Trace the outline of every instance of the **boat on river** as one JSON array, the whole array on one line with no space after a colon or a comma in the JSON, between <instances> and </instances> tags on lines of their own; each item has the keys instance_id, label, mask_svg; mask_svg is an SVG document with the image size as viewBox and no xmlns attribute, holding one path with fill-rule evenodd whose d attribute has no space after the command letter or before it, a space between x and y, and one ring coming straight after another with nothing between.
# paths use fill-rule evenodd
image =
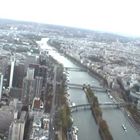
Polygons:
<instances>
[{"instance_id":1,"label":"boat on river","mask_svg":"<svg viewBox=\"0 0 140 140\"><path fill-rule=\"evenodd\" d=\"M77 136L78 132L78 127L77 126L73 126L72 129L72 140L78 140L78 134Z\"/></svg>"},{"instance_id":2,"label":"boat on river","mask_svg":"<svg viewBox=\"0 0 140 140\"><path fill-rule=\"evenodd\" d=\"M72 139L73 140L78 140L78 138L77 134L73 134Z\"/></svg>"},{"instance_id":3,"label":"boat on river","mask_svg":"<svg viewBox=\"0 0 140 140\"><path fill-rule=\"evenodd\" d=\"M124 131L127 131L126 127L123 123L122 126L122 127Z\"/></svg>"},{"instance_id":4,"label":"boat on river","mask_svg":"<svg viewBox=\"0 0 140 140\"><path fill-rule=\"evenodd\" d=\"M77 126L73 126L73 131L76 135L78 132L79 131Z\"/></svg>"}]
</instances>

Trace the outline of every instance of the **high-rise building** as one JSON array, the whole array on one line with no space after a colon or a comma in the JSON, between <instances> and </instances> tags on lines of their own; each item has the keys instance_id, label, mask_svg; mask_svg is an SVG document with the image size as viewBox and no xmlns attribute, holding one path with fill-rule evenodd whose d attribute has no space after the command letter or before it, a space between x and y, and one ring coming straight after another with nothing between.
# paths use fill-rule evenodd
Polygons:
<instances>
[{"instance_id":1,"label":"high-rise building","mask_svg":"<svg viewBox=\"0 0 140 140\"><path fill-rule=\"evenodd\" d=\"M1 101L2 94L3 82L3 76L0 72L0 99Z\"/></svg>"},{"instance_id":2,"label":"high-rise building","mask_svg":"<svg viewBox=\"0 0 140 140\"><path fill-rule=\"evenodd\" d=\"M9 87L9 82L11 85L11 87L10 92L12 88L22 88L22 85L23 79L25 76L25 67L23 63L15 63L13 68L13 65L9 64L6 69L5 72L4 76L5 82L4 80L4 85L6 88ZM11 69L15 69L13 71L13 76L11 76Z\"/></svg>"},{"instance_id":3,"label":"high-rise building","mask_svg":"<svg viewBox=\"0 0 140 140\"><path fill-rule=\"evenodd\" d=\"M14 70L15 60L15 56L12 56L11 59L11 65L10 76L9 85L9 89L13 88L12 87L13 79Z\"/></svg>"},{"instance_id":4,"label":"high-rise building","mask_svg":"<svg viewBox=\"0 0 140 140\"><path fill-rule=\"evenodd\" d=\"M26 76L23 81L23 91L22 95L23 103L27 105L29 104L33 104L32 103L34 97L35 89L35 80L33 79L28 79Z\"/></svg>"},{"instance_id":5,"label":"high-rise building","mask_svg":"<svg viewBox=\"0 0 140 140\"><path fill-rule=\"evenodd\" d=\"M23 103L27 105L30 104L32 104L33 99L35 95L35 84L34 73L34 69L32 68L28 68L27 71L27 75L23 80L23 94L22 92Z\"/></svg>"},{"instance_id":6,"label":"high-rise building","mask_svg":"<svg viewBox=\"0 0 140 140\"><path fill-rule=\"evenodd\" d=\"M37 76L35 78L35 95L36 97L40 97L41 93L41 91L43 83L43 77Z\"/></svg>"},{"instance_id":7,"label":"high-rise building","mask_svg":"<svg viewBox=\"0 0 140 140\"><path fill-rule=\"evenodd\" d=\"M23 78L25 77L25 69L24 64L20 63L17 64L17 62L14 68L13 82L13 87L19 88L23 88L22 87Z\"/></svg>"},{"instance_id":8,"label":"high-rise building","mask_svg":"<svg viewBox=\"0 0 140 140\"><path fill-rule=\"evenodd\" d=\"M34 77L39 76L43 77L43 85L47 84L46 83L47 71L47 66L36 64L29 64L29 68L34 68Z\"/></svg>"}]
</instances>

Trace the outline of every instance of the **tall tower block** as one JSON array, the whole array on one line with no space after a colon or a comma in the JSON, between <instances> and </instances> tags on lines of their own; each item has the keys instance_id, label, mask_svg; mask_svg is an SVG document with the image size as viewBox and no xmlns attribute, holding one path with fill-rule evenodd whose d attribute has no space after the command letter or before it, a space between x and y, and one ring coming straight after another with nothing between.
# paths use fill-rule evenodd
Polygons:
<instances>
[{"instance_id":1,"label":"tall tower block","mask_svg":"<svg viewBox=\"0 0 140 140\"><path fill-rule=\"evenodd\" d=\"M9 89L13 88L12 87L13 79L14 70L15 60L15 56L11 56L11 65L10 76L9 85Z\"/></svg>"}]
</instances>

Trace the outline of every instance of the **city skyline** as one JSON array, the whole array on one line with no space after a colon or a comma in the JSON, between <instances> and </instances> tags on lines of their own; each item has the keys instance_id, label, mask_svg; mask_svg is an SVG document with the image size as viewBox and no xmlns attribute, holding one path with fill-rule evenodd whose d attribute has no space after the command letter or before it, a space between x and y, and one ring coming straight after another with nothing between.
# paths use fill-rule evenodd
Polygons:
<instances>
[{"instance_id":1,"label":"city skyline","mask_svg":"<svg viewBox=\"0 0 140 140\"><path fill-rule=\"evenodd\" d=\"M4 1L0 1L1 2L0 13L0 18L5 18L19 20L31 21L45 23L49 24L62 25L81 28L90 29L100 31L111 32L124 35L131 36L140 36L140 33L138 29L139 28L140 20L138 19L138 15L140 11L138 5L139 7L139 1L137 0L122 0L124 1L118 0L105 0L107 1L99 0L82 0L84 1L76 0L78 1L70 0L65 1L63 0L40 0L42 1L36 0L37 1L29 0L31 1L23 0L6 0Z\"/></svg>"}]
</instances>

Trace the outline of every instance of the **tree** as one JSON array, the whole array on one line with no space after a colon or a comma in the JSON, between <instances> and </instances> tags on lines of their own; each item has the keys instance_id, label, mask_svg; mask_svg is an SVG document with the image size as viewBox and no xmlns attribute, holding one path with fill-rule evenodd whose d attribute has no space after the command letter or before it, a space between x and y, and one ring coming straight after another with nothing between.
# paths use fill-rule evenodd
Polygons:
<instances>
[{"instance_id":1,"label":"tree","mask_svg":"<svg viewBox=\"0 0 140 140\"><path fill-rule=\"evenodd\" d=\"M102 112L100 108L99 107L95 107L94 110L96 114L97 117L102 117Z\"/></svg>"},{"instance_id":2,"label":"tree","mask_svg":"<svg viewBox=\"0 0 140 140\"><path fill-rule=\"evenodd\" d=\"M102 133L103 133L106 140L113 140L113 138L110 132L107 124L105 120L101 120L99 124L100 129Z\"/></svg>"},{"instance_id":3,"label":"tree","mask_svg":"<svg viewBox=\"0 0 140 140\"><path fill-rule=\"evenodd\" d=\"M69 127L70 128L72 124L72 122L70 118L70 111L67 105L65 105L65 107L64 105L60 111L60 114L61 124L64 131L65 133Z\"/></svg>"},{"instance_id":4,"label":"tree","mask_svg":"<svg viewBox=\"0 0 140 140\"><path fill-rule=\"evenodd\" d=\"M95 107L99 106L98 99L95 95L93 98L93 106Z\"/></svg>"}]
</instances>

